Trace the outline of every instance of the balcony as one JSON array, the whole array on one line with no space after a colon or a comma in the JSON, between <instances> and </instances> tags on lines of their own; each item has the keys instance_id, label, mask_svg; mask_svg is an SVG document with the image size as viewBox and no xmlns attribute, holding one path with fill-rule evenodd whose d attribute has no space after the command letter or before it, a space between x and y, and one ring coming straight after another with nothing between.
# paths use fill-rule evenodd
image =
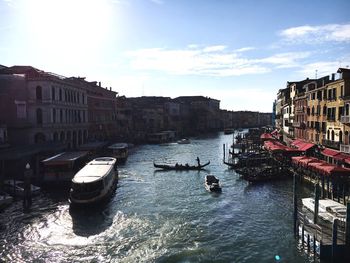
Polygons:
<instances>
[{"instance_id":1,"label":"balcony","mask_svg":"<svg viewBox=\"0 0 350 263\"><path fill-rule=\"evenodd\" d=\"M341 144L340 147L340 151L346 153L350 154L350 145Z\"/></svg>"},{"instance_id":2,"label":"balcony","mask_svg":"<svg viewBox=\"0 0 350 263\"><path fill-rule=\"evenodd\" d=\"M293 122L292 126L298 128L300 128L301 124L300 122Z\"/></svg>"},{"instance_id":3,"label":"balcony","mask_svg":"<svg viewBox=\"0 0 350 263\"><path fill-rule=\"evenodd\" d=\"M332 148L338 150L340 149L340 143L338 142L324 139L322 142L323 146L330 148Z\"/></svg>"},{"instance_id":4,"label":"balcony","mask_svg":"<svg viewBox=\"0 0 350 263\"><path fill-rule=\"evenodd\" d=\"M350 116L341 116L341 120L340 118L341 123L344 123L349 124L350 122Z\"/></svg>"}]
</instances>

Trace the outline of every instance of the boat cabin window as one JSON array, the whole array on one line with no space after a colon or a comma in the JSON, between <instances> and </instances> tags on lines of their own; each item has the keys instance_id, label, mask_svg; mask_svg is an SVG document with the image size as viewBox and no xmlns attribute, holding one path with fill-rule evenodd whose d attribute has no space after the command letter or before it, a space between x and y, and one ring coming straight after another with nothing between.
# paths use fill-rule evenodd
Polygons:
<instances>
[{"instance_id":1,"label":"boat cabin window","mask_svg":"<svg viewBox=\"0 0 350 263\"><path fill-rule=\"evenodd\" d=\"M75 184L77 183L72 183L72 187L75 192L90 192L98 190L103 189L103 181L101 180L97 180L99 181L95 181L87 183L83 183Z\"/></svg>"}]
</instances>

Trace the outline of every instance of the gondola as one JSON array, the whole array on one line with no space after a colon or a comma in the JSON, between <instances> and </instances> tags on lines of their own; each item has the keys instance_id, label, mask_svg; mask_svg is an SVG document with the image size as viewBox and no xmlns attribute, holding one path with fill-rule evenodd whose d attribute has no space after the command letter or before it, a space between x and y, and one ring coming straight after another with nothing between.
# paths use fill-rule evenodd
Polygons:
<instances>
[{"instance_id":1,"label":"gondola","mask_svg":"<svg viewBox=\"0 0 350 263\"><path fill-rule=\"evenodd\" d=\"M210 164L210 161L208 161L208 162L202 165L185 165L179 164L173 165L159 164L153 163L155 168L157 168L165 170L180 170L178 171L187 170L201 170L205 167Z\"/></svg>"}]
</instances>

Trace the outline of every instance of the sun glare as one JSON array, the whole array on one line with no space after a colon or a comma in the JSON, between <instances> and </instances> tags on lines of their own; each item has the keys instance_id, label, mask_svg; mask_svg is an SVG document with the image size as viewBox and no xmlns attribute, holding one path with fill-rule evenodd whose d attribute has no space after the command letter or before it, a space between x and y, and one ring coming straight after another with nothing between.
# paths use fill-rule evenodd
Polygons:
<instances>
[{"instance_id":1,"label":"sun glare","mask_svg":"<svg viewBox=\"0 0 350 263\"><path fill-rule=\"evenodd\" d=\"M48 55L53 59L72 58L80 60L89 57L89 61L101 51L103 44L106 40L109 28L111 15L107 0L33 0L26 4L25 9L26 19L25 23L28 41L42 52L42 55Z\"/></svg>"}]
</instances>

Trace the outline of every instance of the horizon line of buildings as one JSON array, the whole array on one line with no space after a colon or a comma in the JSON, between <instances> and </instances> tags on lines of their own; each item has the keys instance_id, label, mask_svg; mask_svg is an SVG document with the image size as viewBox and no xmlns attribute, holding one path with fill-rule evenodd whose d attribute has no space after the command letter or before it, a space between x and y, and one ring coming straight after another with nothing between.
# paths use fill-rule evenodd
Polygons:
<instances>
[{"instance_id":1,"label":"horizon line of buildings","mask_svg":"<svg viewBox=\"0 0 350 263\"><path fill-rule=\"evenodd\" d=\"M73 149L90 141L116 141L147 142L150 134L171 130L179 136L189 136L211 131L222 130L227 127L243 128L270 125L272 113L265 113L245 111L229 111L220 109L220 101L212 98L201 96L181 96L173 99L169 97L140 97L128 98L120 95L110 87L106 88L101 86L101 82L89 81L82 77L67 77L37 69L31 66L18 66L6 67L0 65L0 148L4 148L10 145L34 145L46 143L62 143Z\"/></svg>"},{"instance_id":2,"label":"horizon line of buildings","mask_svg":"<svg viewBox=\"0 0 350 263\"><path fill-rule=\"evenodd\" d=\"M273 119L275 126L283 136L283 140L289 145L293 139L299 139L313 143L322 148L330 148L329 155L343 153L350 154L350 69L346 68L339 68L336 73L319 78L296 81L287 81L286 88L278 90L277 98L274 102L273 109Z\"/></svg>"}]
</instances>

